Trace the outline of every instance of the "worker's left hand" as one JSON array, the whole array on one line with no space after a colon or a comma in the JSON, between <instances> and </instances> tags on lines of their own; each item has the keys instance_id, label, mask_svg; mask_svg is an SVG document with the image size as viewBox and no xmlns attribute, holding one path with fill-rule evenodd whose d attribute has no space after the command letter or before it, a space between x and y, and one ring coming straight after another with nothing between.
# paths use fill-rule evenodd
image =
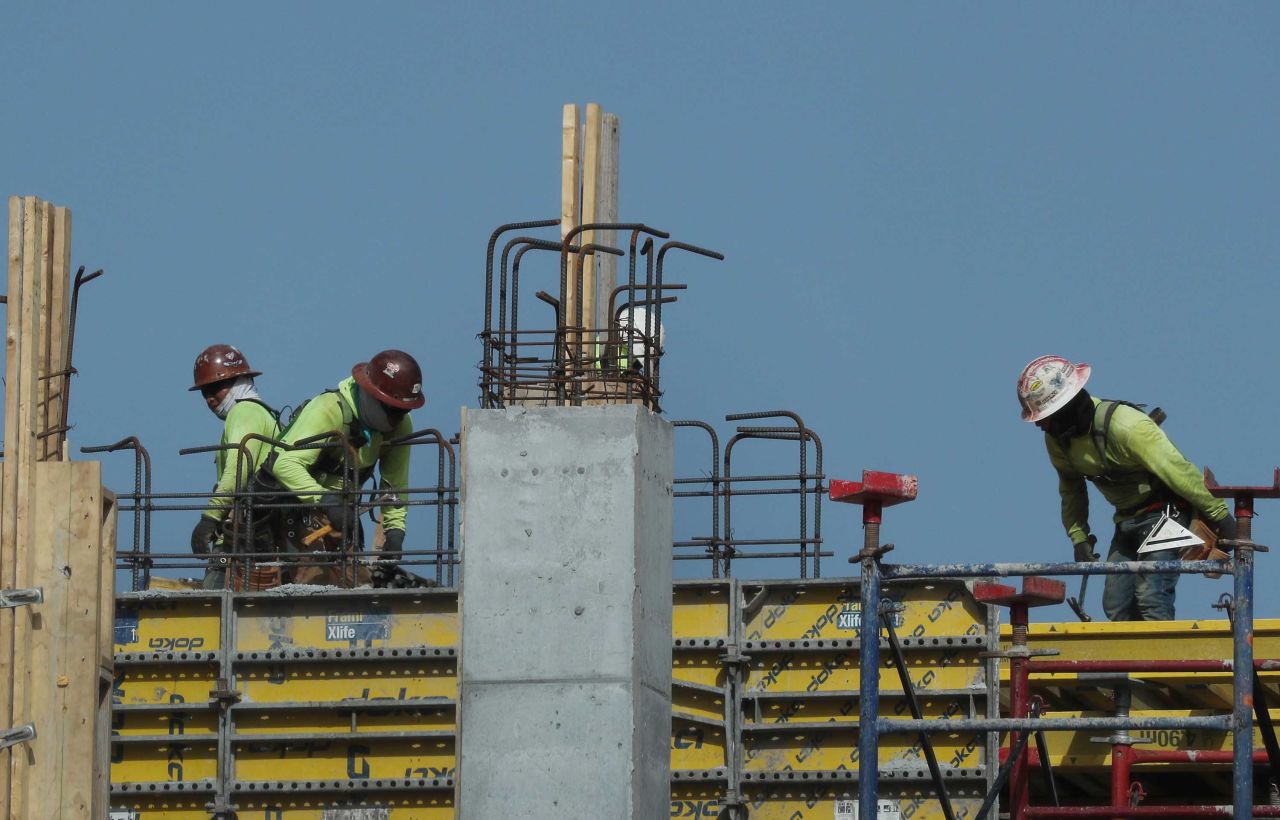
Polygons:
<instances>
[{"instance_id":1,"label":"worker's left hand","mask_svg":"<svg viewBox=\"0 0 1280 820\"><path fill-rule=\"evenodd\" d=\"M209 552L211 542L215 540L218 534L219 522L212 518L202 515L192 532L190 544L193 553L203 555Z\"/></svg>"},{"instance_id":2,"label":"worker's left hand","mask_svg":"<svg viewBox=\"0 0 1280 820\"><path fill-rule=\"evenodd\" d=\"M394 553L397 559L402 550L405 533L403 530L388 530L384 532L384 543L381 552L385 554L389 554Z\"/></svg>"},{"instance_id":3,"label":"worker's left hand","mask_svg":"<svg viewBox=\"0 0 1280 820\"><path fill-rule=\"evenodd\" d=\"M1222 520L1212 523L1211 525L1219 539L1232 540L1237 539L1237 521L1229 512Z\"/></svg>"},{"instance_id":4,"label":"worker's left hand","mask_svg":"<svg viewBox=\"0 0 1280 820\"><path fill-rule=\"evenodd\" d=\"M1090 541L1082 541L1073 545L1075 560L1078 562L1090 562L1097 561L1100 556L1093 551L1093 543Z\"/></svg>"}]
</instances>

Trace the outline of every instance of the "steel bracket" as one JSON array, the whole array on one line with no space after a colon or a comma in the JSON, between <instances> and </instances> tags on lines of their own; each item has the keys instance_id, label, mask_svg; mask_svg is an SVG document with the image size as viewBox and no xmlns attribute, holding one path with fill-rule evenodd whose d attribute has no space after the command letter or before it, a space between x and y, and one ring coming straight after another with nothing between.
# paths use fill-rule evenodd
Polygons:
<instances>
[{"instance_id":1,"label":"steel bracket","mask_svg":"<svg viewBox=\"0 0 1280 820\"><path fill-rule=\"evenodd\" d=\"M218 678L215 682L215 688L209 691L209 698L211 702L216 702L220 708L224 709L239 702L242 698L243 694L241 691L231 688L229 682L223 678Z\"/></svg>"},{"instance_id":2,"label":"steel bracket","mask_svg":"<svg viewBox=\"0 0 1280 820\"><path fill-rule=\"evenodd\" d=\"M37 734L34 724L28 723L27 725L11 728L0 732L0 749L8 748L16 745L20 743L27 742L36 738Z\"/></svg>"},{"instance_id":3,"label":"steel bracket","mask_svg":"<svg viewBox=\"0 0 1280 820\"><path fill-rule=\"evenodd\" d=\"M15 608L21 606L39 604L44 601L42 588L33 588L31 589L18 589L0 590L0 608Z\"/></svg>"}]
</instances>

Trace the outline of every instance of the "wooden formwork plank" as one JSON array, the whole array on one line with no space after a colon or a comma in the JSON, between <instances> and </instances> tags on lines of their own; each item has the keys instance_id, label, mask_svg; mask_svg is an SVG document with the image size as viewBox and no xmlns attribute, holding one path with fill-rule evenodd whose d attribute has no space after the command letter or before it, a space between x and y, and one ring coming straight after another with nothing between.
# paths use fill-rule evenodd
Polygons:
<instances>
[{"instance_id":1,"label":"wooden formwork plank","mask_svg":"<svg viewBox=\"0 0 1280 820\"><path fill-rule=\"evenodd\" d=\"M59 373L67 367L67 340L69 325L69 294L71 274L71 210L65 207L53 207L52 279L49 300L50 309L46 317L49 329L49 373ZM64 393L65 379L60 376L45 380L46 412L44 422L44 429L51 430L60 424ZM45 439L44 459L62 459L66 433L62 432Z\"/></svg>"},{"instance_id":2,"label":"wooden formwork plank","mask_svg":"<svg viewBox=\"0 0 1280 820\"><path fill-rule=\"evenodd\" d=\"M602 109L598 103L587 103L583 139L581 176L582 178L581 212L582 225L597 222L599 178L599 166L602 126ZM584 327L593 328L597 326L595 320L597 310L595 254L590 254L584 259L582 271L582 323ZM600 241L594 231L587 231L579 236L579 244L585 244ZM589 345L590 336L583 342ZM584 355L590 353L589 349L583 351Z\"/></svg>"},{"instance_id":3,"label":"wooden formwork plank","mask_svg":"<svg viewBox=\"0 0 1280 820\"><path fill-rule=\"evenodd\" d=\"M106 808L109 804L110 780L110 737L111 727L110 714L114 676L114 655L115 557L118 505L115 494L103 487L102 503L101 547L99 553L98 644L98 667L99 671L97 721L94 742L93 776L94 792L92 817L101 817L107 814Z\"/></svg>"},{"instance_id":4,"label":"wooden formwork plank","mask_svg":"<svg viewBox=\"0 0 1280 820\"><path fill-rule=\"evenodd\" d=\"M30 686L26 700L31 720L37 725L37 739L28 745L29 772L25 796L27 816L64 819L90 817L94 790L94 730L99 703L101 558L103 525L100 462L47 462L36 465L33 581L44 590L44 603L31 608L35 618L30 640Z\"/></svg>"},{"instance_id":5,"label":"wooden formwork plank","mask_svg":"<svg viewBox=\"0 0 1280 820\"><path fill-rule=\"evenodd\" d=\"M616 114L604 113L602 121L596 194L595 216L598 222L618 222L619 152L620 120ZM596 259L595 277L597 282L598 304L596 326L606 329L611 318L608 314L609 296L617 285L617 257L605 254ZM616 231L602 232L598 241L617 248Z\"/></svg>"},{"instance_id":6,"label":"wooden formwork plank","mask_svg":"<svg viewBox=\"0 0 1280 820\"><path fill-rule=\"evenodd\" d=\"M37 274L37 311L39 330L37 336L35 393L37 434L50 429L49 418L50 413L48 392L51 380L46 377L53 369L51 359L51 298L53 287L53 236L54 208L48 201L39 201L36 207L40 210L41 233L38 239L40 252ZM42 460L49 458L49 449L52 437L36 438L35 447L35 459Z\"/></svg>"},{"instance_id":7,"label":"wooden formwork plank","mask_svg":"<svg viewBox=\"0 0 1280 820\"><path fill-rule=\"evenodd\" d=\"M6 332L5 447L12 448L18 436L18 370L19 356L24 204L22 197L9 197L8 270ZM0 588L16 588L16 520L13 513L16 508L18 458L11 448L3 462L0 498ZM14 609L0 609L0 726L13 726ZM0 750L0 817L10 817L10 776L12 749Z\"/></svg>"},{"instance_id":8,"label":"wooden formwork plank","mask_svg":"<svg viewBox=\"0 0 1280 820\"><path fill-rule=\"evenodd\" d=\"M18 397L15 440L6 440L6 458L17 459L16 486L14 559L15 569L14 582L19 589L33 586L33 556L31 531L34 509L34 467L37 456L37 413L38 355L40 331L39 293L45 258L42 243L44 236L44 205L37 197L26 197L23 204L22 298L17 310L20 317L17 380L6 384L9 391L17 388ZM14 609L13 706L15 723L25 721L30 683L30 666L26 663L33 618L32 606ZM28 775L31 744L23 744L11 757L10 816L16 820L28 817L25 785Z\"/></svg>"},{"instance_id":9,"label":"wooden formwork plank","mask_svg":"<svg viewBox=\"0 0 1280 820\"><path fill-rule=\"evenodd\" d=\"M579 110L577 104L566 104L563 109L562 128L562 157L561 220L561 234L562 240L574 228L580 224L581 203L580 172L580 157L581 131L579 123ZM566 326L572 324L576 311L576 293L571 276L562 295L561 312ZM575 338L566 336L565 342L571 355L576 351ZM572 274L572 258L569 265Z\"/></svg>"}]
</instances>

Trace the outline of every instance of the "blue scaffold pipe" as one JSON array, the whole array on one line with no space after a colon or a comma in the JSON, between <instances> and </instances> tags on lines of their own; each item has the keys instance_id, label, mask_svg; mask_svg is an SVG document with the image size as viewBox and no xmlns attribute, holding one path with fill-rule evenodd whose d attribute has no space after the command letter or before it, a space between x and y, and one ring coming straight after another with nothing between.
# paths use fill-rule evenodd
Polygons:
<instances>
[{"instance_id":1,"label":"blue scaffold pipe","mask_svg":"<svg viewBox=\"0 0 1280 820\"><path fill-rule=\"evenodd\" d=\"M1224 714L1213 716L1185 717L1131 717L1009 718L937 719L877 719L877 732L882 735L926 732L931 733L949 733L991 731L1024 731L1135 730L1188 729L1229 731L1234 720L1231 715Z\"/></svg>"},{"instance_id":2,"label":"blue scaffold pipe","mask_svg":"<svg viewBox=\"0 0 1280 820\"><path fill-rule=\"evenodd\" d=\"M860 817L873 818L877 816L878 786L878 756L879 732L864 730L877 725L879 706L879 633L880 565L872 558L863 558L861 572L860 680L859 684L860 716L859 751L859 775L858 782Z\"/></svg>"},{"instance_id":3,"label":"blue scaffold pipe","mask_svg":"<svg viewBox=\"0 0 1280 820\"><path fill-rule=\"evenodd\" d=\"M1234 561L1160 561L1100 562L1029 563L993 563L909 564L887 564L882 566L881 573L884 580L896 580L949 577L1000 577L1038 575L1118 575L1144 573L1155 574L1162 573L1195 574L1213 573L1230 574L1234 571Z\"/></svg>"},{"instance_id":4,"label":"blue scaffold pipe","mask_svg":"<svg viewBox=\"0 0 1280 820\"><path fill-rule=\"evenodd\" d=\"M1241 671L1233 676L1233 792L1234 818L1249 820L1253 815L1253 683L1254 675ZM1233 661L1236 670L1249 670L1253 668L1254 594L1254 553L1252 549L1237 550L1235 561L1237 568L1234 578Z\"/></svg>"}]
</instances>

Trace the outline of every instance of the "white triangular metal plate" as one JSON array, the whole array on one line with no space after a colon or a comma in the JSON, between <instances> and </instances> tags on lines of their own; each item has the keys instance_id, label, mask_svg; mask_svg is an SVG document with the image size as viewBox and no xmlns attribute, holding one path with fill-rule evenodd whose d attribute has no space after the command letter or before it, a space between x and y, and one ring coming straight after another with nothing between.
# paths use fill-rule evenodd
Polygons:
<instances>
[{"instance_id":1,"label":"white triangular metal plate","mask_svg":"<svg viewBox=\"0 0 1280 820\"><path fill-rule=\"evenodd\" d=\"M1138 550L1138 554L1173 549L1184 549L1188 547L1203 545L1204 541L1169 517L1166 512L1161 518L1143 541Z\"/></svg>"}]
</instances>

